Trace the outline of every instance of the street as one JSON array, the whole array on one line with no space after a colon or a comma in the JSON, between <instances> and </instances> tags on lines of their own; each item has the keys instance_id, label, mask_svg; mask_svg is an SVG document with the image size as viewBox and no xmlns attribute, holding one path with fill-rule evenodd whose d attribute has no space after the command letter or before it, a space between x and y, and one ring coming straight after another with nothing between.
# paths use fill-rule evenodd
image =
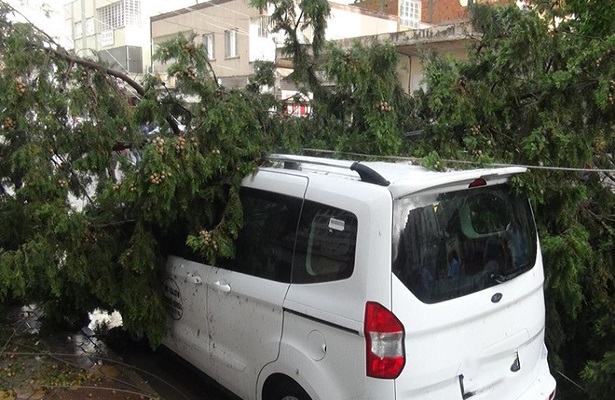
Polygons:
<instances>
[{"instance_id":1,"label":"street","mask_svg":"<svg viewBox=\"0 0 615 400\"><path fill-rule=\"evenodd\" d=\"M136 372L140 374L157 393L165 400L174 400L178 399L195 400L239 400L237 397L227 391L206 375L202 373L167 349L162 347L154 351L146 344L142 342L135 343L119 330L104 340L113 351L123 359L125 363L136 368Z\"/></svg>"}]
</instances>

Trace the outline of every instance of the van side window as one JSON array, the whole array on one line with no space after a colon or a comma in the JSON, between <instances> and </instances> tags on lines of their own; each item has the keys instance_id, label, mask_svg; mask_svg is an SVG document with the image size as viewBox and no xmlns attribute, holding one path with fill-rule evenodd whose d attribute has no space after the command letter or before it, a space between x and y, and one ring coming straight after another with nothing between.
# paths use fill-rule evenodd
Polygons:
<instances>
[{"instance_id":1,"label":"van side window","mask_svg":"<svg viewBox=\"0 0 615 400\"><path fill-rule=\"evenodd\" d=\"M248 188L242 188L240 193L244 214L244 224L235 242L236 255L234 259L219 259L219 265L223 268L267 279L283 282L290 282L291 269L294 240L302 201L301 199L264 191Z\"/></svg>"},{"instance_id":2,"label":"van side window","mask_svg":"<svg viewBox=\"0 0 615 400\"><path fill-rule=\"evenodd\" d=\"M357 232L357 219L355 215L347 211L312 202L305 201L297 236L297 246L292 281L294 283L313 283L345 279L351 276L354 268Z\"/></svg>"},{"instance_id":3,"label":"van side window","mask_svg":"<svg viewBox=\"0 0 615 400\"><path fill-rule=\"evenodd\" d=\"M161 234L160 245L162 255L171 255L176 256L198 263L207 264L208 260L197 251L192 250L186 243L186 238L189 234L188 223L179 222L170 227L164 234Z\"/></svg>"}]
</instances>

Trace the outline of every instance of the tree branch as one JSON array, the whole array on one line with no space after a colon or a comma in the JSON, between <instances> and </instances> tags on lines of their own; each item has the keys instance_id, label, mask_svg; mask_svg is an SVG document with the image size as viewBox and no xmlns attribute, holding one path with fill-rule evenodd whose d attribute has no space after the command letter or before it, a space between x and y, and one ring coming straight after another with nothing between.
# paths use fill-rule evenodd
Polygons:
<instances>
[{"instance_id":1,"label":"tree branch","mask_svg":"<svg viewBox=\"0 0 615 400\"><path fill-rule=\"evenodd\" d=\"M206 62L208 66L213 79L216 86L217 87L219 88L220 86L218 82L218 80L213 68L212 64L210 62L209 58L206 56L204 56L205 62Z\"/></svg>"},{"instance_id":2,"label":"tree branch","mask_svg":"<svg viewBox=\"0 0 615 400\"><path fill-rule=\"evenodd\" d=\"M97 70L114 77L120 79L130 86L142 97L145 95L145 89L131 77L124 73L88 60L82 59L65 52L60 51L56 49L48 47L44 47L43 50L51 53L66 60L70 63L76 64L90 69ZM167 122L176 136L182 133L176 121L170 115L165 118ZM115 145L113 150L117 151L116 146L122 149L122 144ZM123 147L124 149L128 147Z\"/></svg>"},{"instance_id":3,"label":"tree branch","mask_svg":"<svg viewBox=\"0 0 615 400\"><path fill-rule=\"evenodd\" d=\"M141 97L145 95L145 91L143 87L128 75L97 63L74 56L65 51L58 50L60 47L47 33L40 29L29 20L21 13L13 7L7 4L11 8L13 12L18 14L26 20L29 25L33 27L37 34L41 35L48 42L48 46L40 45L35 47L40 48L68 61L69 63L68 72L74 63L85 67L103 72L116 78L120 79L133 88ZM182 133L176 121L170 115L166 119L175 135L179 135ZM117 152L116 148L122 149L126 149L125 144L117 144L113 150Z\"/></svg>"},{"instance_id":4,"label":"tree branch","mask_svg":"<svg viewBox=\"0 0 615 400\"><path fill-rule=\"evenodd\" d=\"M105 224L91 224L90 227L96 229L105 229L105 228L121 226L127 224L136 222L136 219L130 219L128 220L118 221L112 222Z\"/></svg>"},{"instance_id":5,"label":"tree branch","mask_svg":"<svg viewBox=\"0 0 615 400\"><path fill-rule=\"evenodd\" d=\"M67 165L69 169L68 173L78 182L82 192L85 196L90 204L94 203L92 198L88 195L86 187L82 183L72 168L72 164L70 163L55 152L51 158L51 162L55 165L57 169L61 169L62 164ZM55 158L56 157L59 159L61 163L58 163Z\"/></svg>"},{"instance_id":6,"label":"tree branch","mask_svg":"<svg viewBox=\"0 0 615 400\"><path fill-rule=\"evenodd\" d=\"M301 10L300 14L297 18L295 22L295 27L294 25L293 32L296 39L296 33L300 23L303 16L304 12L305 11Z\"/></svg>"},{"instance_id":7,"label":"tree branch","mask_svg":"<svg viewBox=\"0 0 615 400\"><path fill-rule=\"evenodd\" d=\"M138 83L126 74L108 67L99 64L95 62L83 59L65 52L63 52L53 48L44 48L44 50L50 52L59 57L63 58L71 63L83 66L91 69L100 71L106 74L120 79L130 86L141 96L145 96L145 91L142 85Z\"/></svg>"}]
</instances>

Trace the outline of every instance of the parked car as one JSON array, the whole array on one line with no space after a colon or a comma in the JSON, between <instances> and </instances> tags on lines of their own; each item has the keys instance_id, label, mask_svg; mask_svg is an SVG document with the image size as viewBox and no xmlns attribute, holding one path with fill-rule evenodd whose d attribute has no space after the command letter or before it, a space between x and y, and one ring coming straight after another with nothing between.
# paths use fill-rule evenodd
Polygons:
<instances>
[{"instance_id":1,"label":"parked car","mask_svg":"<svg viewBox=\"0 0 615 400\"><path fill-rule=\"evenodd\" d=\"M273 164L244 179L241 192L245 223L236 241L236 258L220 260L216 266L198 262L184 250L168 259L164 288L169 312L169 327L165 345L245 400L442 399L553 400L556 384L548 369L545 335L544 278L540 247L529 202L509 187L509 178L526 170L519 167L437 172L407 163L359 162L290 155L272 155Z\"/></svg>"}]
</instances>

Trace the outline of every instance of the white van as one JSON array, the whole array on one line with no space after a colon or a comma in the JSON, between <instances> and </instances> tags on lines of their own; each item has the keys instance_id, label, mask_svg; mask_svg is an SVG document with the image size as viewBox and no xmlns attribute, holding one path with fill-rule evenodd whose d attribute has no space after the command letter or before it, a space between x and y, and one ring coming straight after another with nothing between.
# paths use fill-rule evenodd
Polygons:
<instances>
[{"instance_id":1,"label":"white van","mask_svg":"<svg viewBox=\"0 0 615 400\"><path fill-rule=\"evenodd\" d=\"M434 400L489 399L545 400L555 398L555 383L547 364L542 258L529 202L511 190L506 181L526 170L518 167L441 172L430 171L407 163L357 162L301 156L272 155L272 166L261 168L255 175L245 178L241 193L244 209L244 225L236 242L236 257L211 266L198 262L187 253L169 257L164 284L170 323L165 345L245 400L329 400L362 399Z\"/></svg>"}]
</instances>

